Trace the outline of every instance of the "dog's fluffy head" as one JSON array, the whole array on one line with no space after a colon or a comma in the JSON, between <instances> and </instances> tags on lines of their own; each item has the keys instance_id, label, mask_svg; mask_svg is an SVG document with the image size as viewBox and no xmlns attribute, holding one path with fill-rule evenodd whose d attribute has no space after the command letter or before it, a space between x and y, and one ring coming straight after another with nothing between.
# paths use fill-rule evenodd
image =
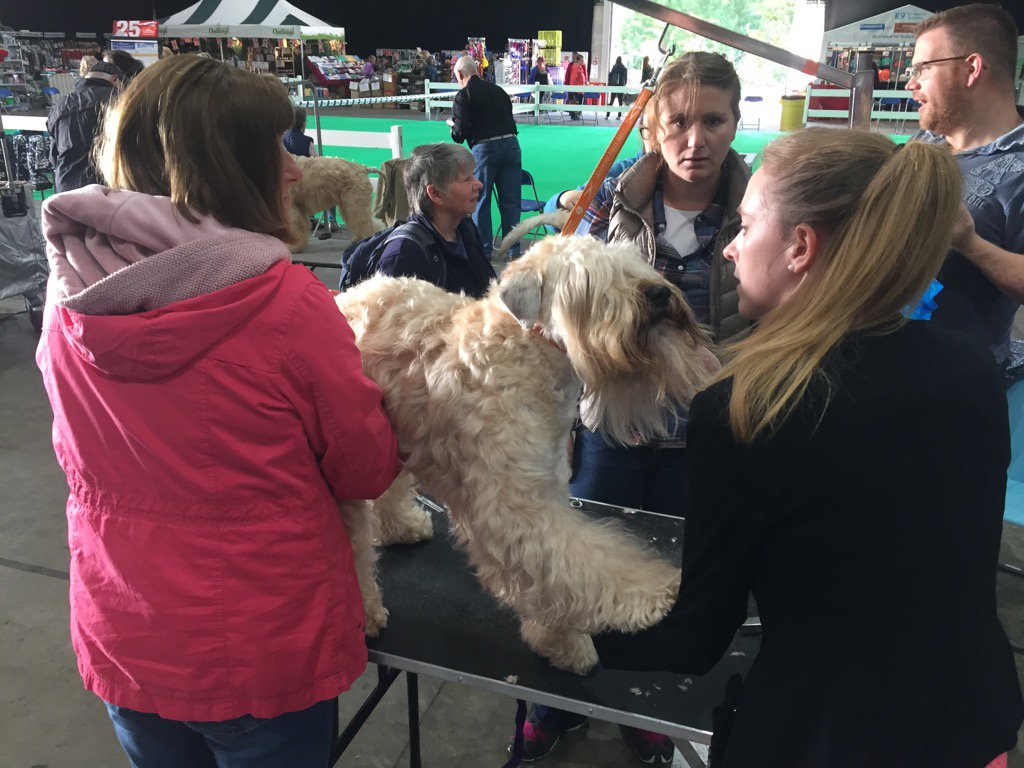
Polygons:
<instances>
[{"instance_id":1,"label":"dog's fluffy head","mask_svg":"<svg viewBox=\"0 0 1024 768\"><path fill-rule=\"evenodd\" d=\"M634 245L604 244L591 237L556 237L545 238L520 259L509 265L496 289L505 306L525 326L538 326L546 336L563 346L584 388L581 413L587 427L602 430L622 444L664 435L666 430L665 411L687 403L707 382L716 364L707 349L708 338L695 319L681 292L653 269Z\"/></svg>"}]
</instances>

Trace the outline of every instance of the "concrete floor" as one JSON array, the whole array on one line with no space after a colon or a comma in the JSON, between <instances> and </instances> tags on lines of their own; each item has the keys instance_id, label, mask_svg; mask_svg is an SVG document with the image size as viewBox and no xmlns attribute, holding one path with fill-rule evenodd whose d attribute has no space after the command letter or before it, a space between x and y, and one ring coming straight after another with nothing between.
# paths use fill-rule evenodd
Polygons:
<instances>
[{"instance_id":1,"label":"concrete floor","mask_svg":"<svg viewBox=\"0 0 1024 768\"><path fill-rule=\"evenodd\" d=\"M0 302L0 682L0 768L94 768L126 765L100 701L82 689L68 635L68 556L64 510L67 489L64 477L55 461L50 440L51 414L33 358L37 339L19 298ZM496 694L422 676L420 686L423 764L428 767L501 766L507 758L505 747L513 725L515 701ZM399 679L337 765L344 766L403 767L409 765L405 689ZM555 768L641 765L619 739L616 726L594 721L587 733L568 737L543 764ZM1024 580L1000 573L999 596L1004 622L1013 643L1024 646ZM373 665L341 700L342 723L347 722L377 679ZM1004 531L1003 560L1018 564L1024 563L1024 530L1009 526ZM337 236L329 240L311 242L310 256L328 261L339 254L346 238ZM328 285L337 285L337 270L317 270ZM1024 768L1024 754L1020 748L1011 755L1010 766ZM688 762L678 748L673 766L700 765Z\"/></svg>"}]
</instances>

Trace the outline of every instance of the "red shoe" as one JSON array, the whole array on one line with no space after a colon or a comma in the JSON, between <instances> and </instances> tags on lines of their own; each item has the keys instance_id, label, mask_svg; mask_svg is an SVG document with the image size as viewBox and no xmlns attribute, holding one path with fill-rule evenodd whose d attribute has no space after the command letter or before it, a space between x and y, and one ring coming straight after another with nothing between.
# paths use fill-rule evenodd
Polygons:
<instances>
[{"instance_id":1,"label":"red shoe","mask_svg":"<svg viewBox=\"0 0 1024 768\"><path fill-rule=\"evenodd\" d=\"M522 762L531 762L542 759L550 754L557 744L560 738L567 733L582 731L588 726L589 720L585 721L564 731L557 731L546 727L531 719L527 719L524 724L524 736ZM508 746L508 752L512 752L514 741L514 736Z\"/></svg>"},{"instance_id":2,"label":"red shoe","mask_svg":"<svg viewBox=\"0 0 1024 768\"><path fill-rule=\"evenodd\" d=\"M633 751L641 761L647 764L657 764L668 765L672 763L675 751L674 745L669 737L649 731L620 725L619 729L625 743L630 746Z\"/></svg>"}]
</instances>

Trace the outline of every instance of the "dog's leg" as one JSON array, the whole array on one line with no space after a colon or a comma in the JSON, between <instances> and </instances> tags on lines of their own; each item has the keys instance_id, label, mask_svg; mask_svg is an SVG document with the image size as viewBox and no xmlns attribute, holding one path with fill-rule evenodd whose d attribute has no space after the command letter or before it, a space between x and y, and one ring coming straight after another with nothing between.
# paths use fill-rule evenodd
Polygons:
<instances>
[{"instance_id":1,"label":"dog's leg","mask_svg":"<svg viewBox=\"0 0 1024 768\"><path fill-rule=\"evenodd\" d=\"M531 619L523 619L521 623L521 635L528 647L535 652L547 658L555 667L582 675L587 673L597 665L598 657L593 642L589 635L573 631L565 627L554 628L545 626Z\"/></svg>"},{"instance_id":2,"label":"dog's leg","mask_svg":"<svg viewBox=\"0 0 1024 768\"><path fill-rule=\"evenodd\" d=\"M340 197L338 205L346 225L351 232L353 241L359 240L372 236L376 230L373 220L372 211L372 188L367 178L363 177L360 182L349 189Z\"/></svg>"},{"instance_id":3,"label":"dog's leg","mask_svg":"<svg viewBox=\"0 0 1024 768\"><path fill-rule=\"evenodd\" d=\"M383 546L399 543L413 543L430 539L433 533L430 515L414 501L416 479L411 473L402 472L387 491L373 503L379 527L377 542Z\"/></svg>"},{"instance_id":4,"label":"dog's leg","mask_svg":"<svg viewBox=\"0 0 1024 768\"><path fill-rule=\"evenodd\" d=\"M375 527L370 504L364 501L347 501L339 505L340 510L354 555L354 563L364 608L365 618L365 634L370 637L376 637L387 624L388 612L383 604L382 597L376 578L377 553L373 543Z\"/></svg>"},{"instance_id":5,"label":"dog's leg","mask_svg":"<svg viewBox=\"0 0 1024 768\"><path fill-rule=\"evenodd\" d=\"M653 625L666 615L676 601L681 572L620 527L595 521L568 506L567 501L529 499L529 492L516 488L517 476L491 478L500 494L478 485L475 499L450 503L457 536L464 545L481 583L517 611L546 625L570 627L577 632L592 633L614 629L631 633Z\"/></svg>"}]
</instances>

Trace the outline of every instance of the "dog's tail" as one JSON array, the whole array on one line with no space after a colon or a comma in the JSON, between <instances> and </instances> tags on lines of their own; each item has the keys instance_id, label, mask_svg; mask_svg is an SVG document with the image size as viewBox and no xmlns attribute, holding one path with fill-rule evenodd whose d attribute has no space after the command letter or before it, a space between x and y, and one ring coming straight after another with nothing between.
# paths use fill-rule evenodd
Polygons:
<instances>
[{"instance_id":1,"label":"dog's tail","mask_svg":"<svg viewBox=\"0 0 1024 768\"><path fill-rule=\"evenodd\" d=\"M560 210L550 213L544 213L525 219L510 232L502 241L496 252L498 256L504 255L509 249L523 238L530 231L543 225L549 225L561 230L568 218L569 211Z\"/></svg>"},{"instance_id":2,"label":"dog's tail","mask_svg":"<svg viewBox=\"0 0 1024 768\"><path fill-rule=\"evenodd\" d=\"M374 174L379 176L383 175L383 171L379 168L364 165L360 165L364 172L368 174Z\"/></svg>"}]
</instances>

